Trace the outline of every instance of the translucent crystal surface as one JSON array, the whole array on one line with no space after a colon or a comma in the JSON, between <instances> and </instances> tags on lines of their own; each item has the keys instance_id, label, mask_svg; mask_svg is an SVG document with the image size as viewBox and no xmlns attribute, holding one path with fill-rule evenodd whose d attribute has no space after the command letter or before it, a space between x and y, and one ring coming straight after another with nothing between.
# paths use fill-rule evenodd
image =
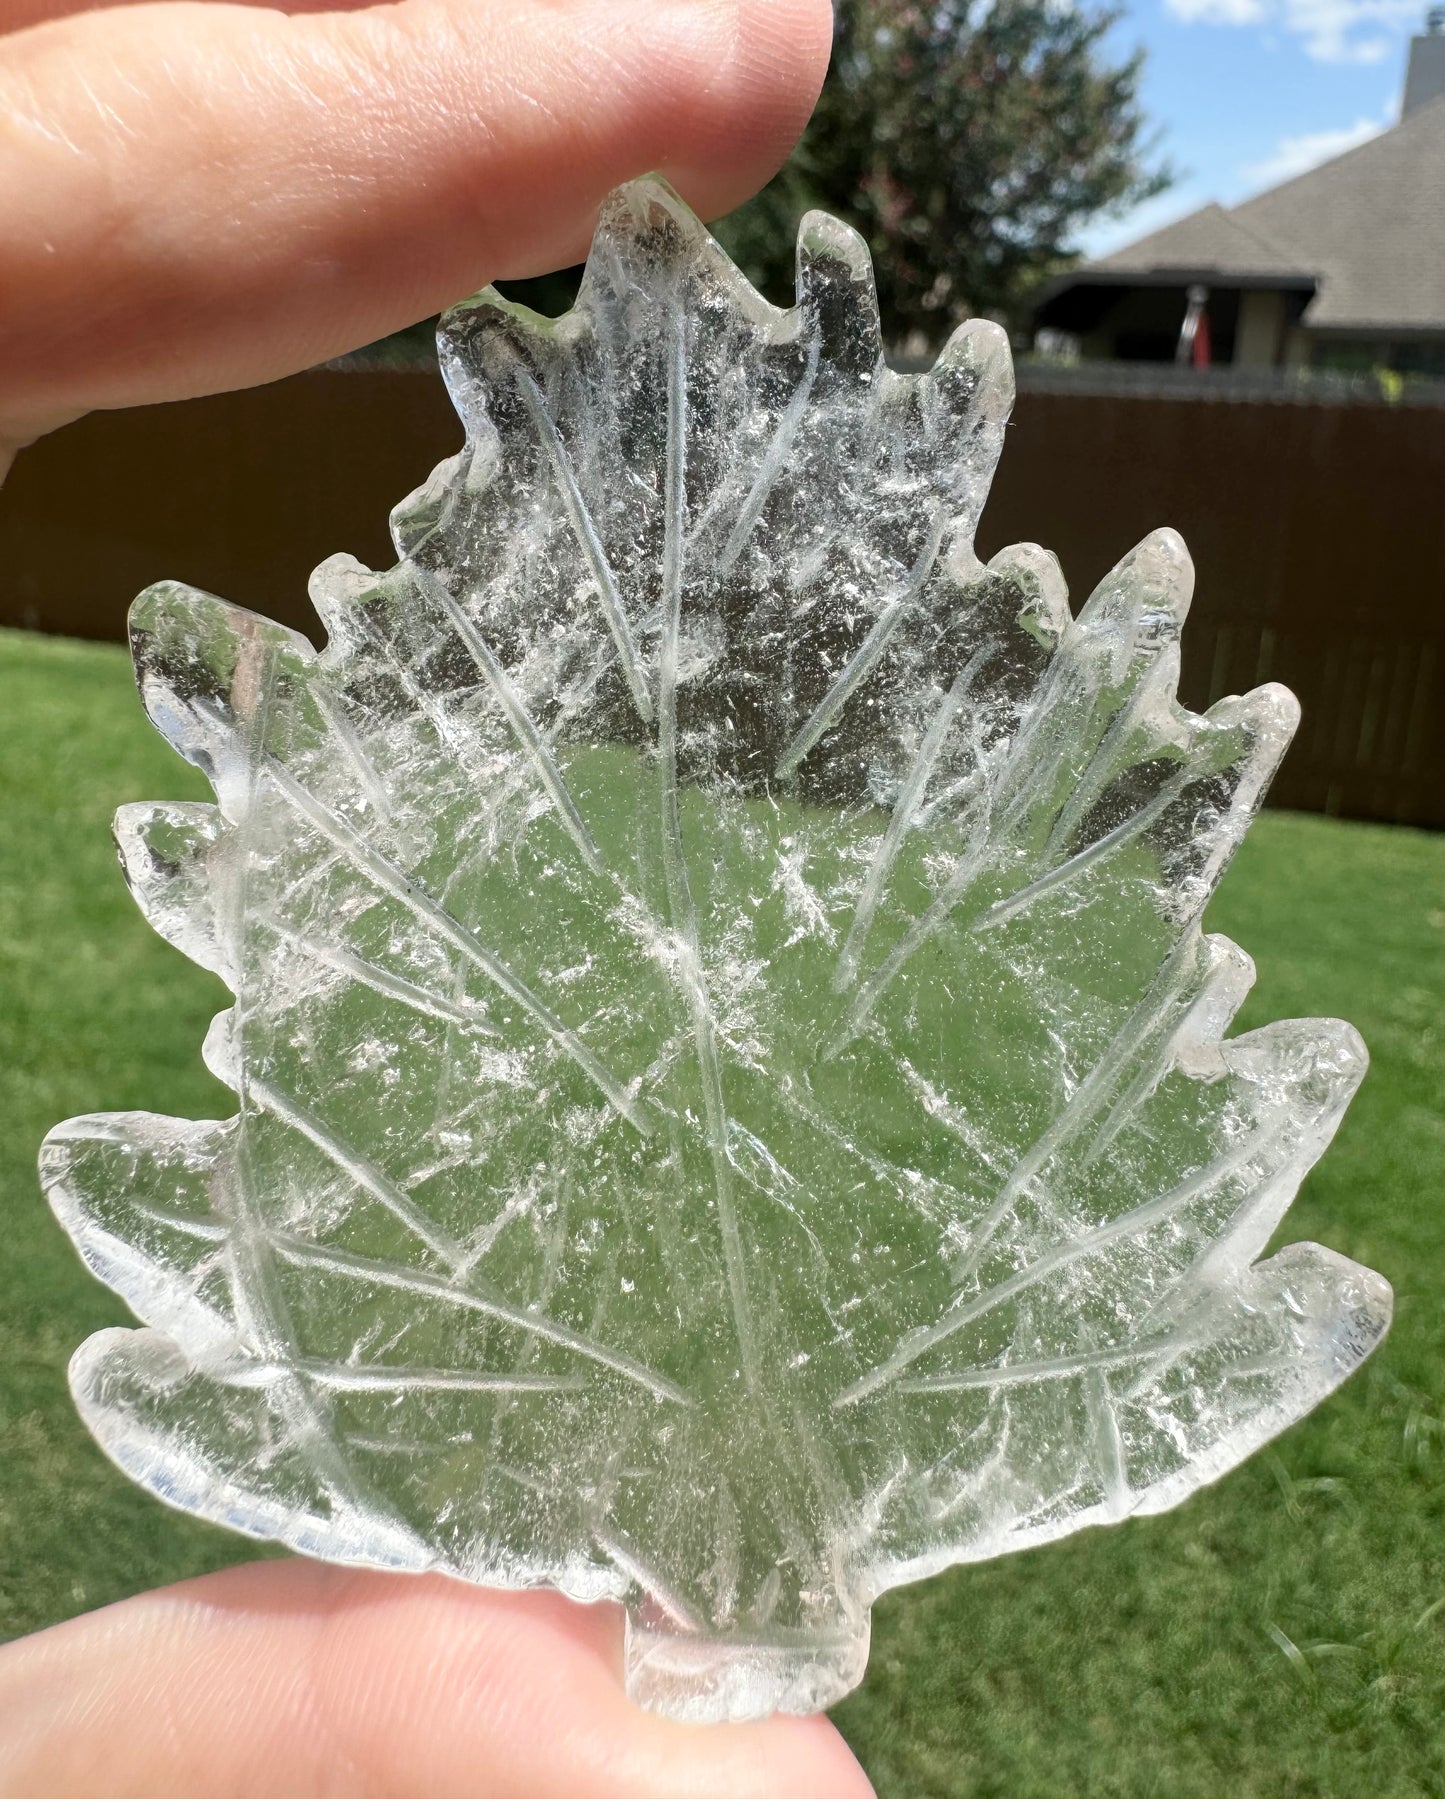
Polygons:
<instances>
[{"instance_id":1,"label":"translucent crystal surface","mask_svg":"<svg viewBox=\"0 0 1445 1799\"><path fill-rule=\"evenodd\" d=\"M1012 398L1007 342L994 326L965 325L925 377L885 369L867 253L843 226L815 214L801 230L796 309L765 305L671 193L647 182L613 196L574 312L548 322L485 295L448 315L442 348L467 447L393 515L399 565L381 574L338 556L313 579L328 647L175 584L150 589L131 616L138 679L154 722L213 782L219 804L124 807L116 827L130 883L155 928L235 991L204 1052L239 1104L225 1122L92 1115L59 1127L42 1155L51 1202L88 1262L146 1324L92 1337L72 1363L85 1419L119 1465L175 1505L320 1557L625 1602L630 1689L645 1702L693 1719L823 1707L862 1676L872 1599L895 1583L1176 1503L1309 1409L1354 1369L1387 1327L1390 1291L1378 1276L1312 1244L1258 1257L1366 1067L1349 1026L1311 1019L1225 1037L1252 976L1247 956L1197 921L1295 725L1292 696L1270 686L1191 716L1174 699L1191 565L1171 532L1147 538L1071 618L1057 565L1033 545L978 563L971 544Z\"/></svg>"}]
</instances>

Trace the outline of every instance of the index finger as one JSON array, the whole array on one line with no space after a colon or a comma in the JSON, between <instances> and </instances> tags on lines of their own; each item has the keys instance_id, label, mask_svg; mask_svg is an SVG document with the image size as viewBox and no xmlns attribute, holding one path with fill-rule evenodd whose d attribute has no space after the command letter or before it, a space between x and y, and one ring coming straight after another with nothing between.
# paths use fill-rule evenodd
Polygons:
<instances>
[{"instance_id":1,"label":"index finger","mask_svg":"<svg viewBox=\"0 0 1445 1799\"><path fill-rule=\"evenodd\" d=\"M771 175L800 129L820 85L831 29L827 0L413 0L361 10L292 16L260 8L174 0L85 13L0 39L0 442L20 443L81 412L254 384L295 371L427 315L492 279L526 276L579 258L602 198L618 182L657 168L707 217L732 207Z\"/></svg>"}]
</instances>

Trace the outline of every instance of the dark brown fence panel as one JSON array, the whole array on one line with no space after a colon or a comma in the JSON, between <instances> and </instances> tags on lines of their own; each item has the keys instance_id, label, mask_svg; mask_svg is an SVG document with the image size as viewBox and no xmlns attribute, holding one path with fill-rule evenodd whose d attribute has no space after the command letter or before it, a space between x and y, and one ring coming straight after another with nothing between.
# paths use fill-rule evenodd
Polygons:
<instances>
[{"instance_id":1,"label":"dark brown fence panel","mask_svg":"<svg viewBox=\"0 0 1445 1799\"><path fill-rule=\"evenodd\" d=\"M1059 553L1077 605L1097 580L1145 531L1164 523L1180 529L1195 559L1199 583L1184 640L1182 698L1196 708L1269 679L1289 685L1303 702L1302 726L1272 790L1274 803L1361 817L1445 826L1445 410L1029 394L1021 397L980 536L982 552L1031 536Z\"/></svg>"},{"instance_id":2,"label":"dark brown fence panel","mask_svg":"<svg viewBox=\"0 0 1445 1799\"><path fill-rule=\"evenodd\" d=\"M1077 603L1119 556L1156 524L1181 530L1196 559L1200 581L1185 641L1183 698L1195 707L1266 680L1281 680L1301 697L1305 721L1272 793L1276 803L1357 816L1445 826L1445 410L1028 393L1021 396L979 542L985 554L1019 538L1040 541L1059 554ZM460 442L457 423L434 375L320 371L250 392L86 419L24 452L0 495L0 621L94 637L121 637L128 599L161 576L181 578L318 635L304 591L309 570L337 549L377 566L389 561L386 512Z\"/></svg>"},{"instance_id":3,"label":"dark brown fence panel","mask_svg":"<svg viewBox=\"0 0 1445 1799\"><path fill-rule=\"evenodd\" d=\"M261 388L157 407L91 415L22 452L0 494L0 622L86 637L122 639L129 602L140 589L163 577L184 580L320 638L320 625L306 598L307 575L324 558L343 549L378 567L395 561L387 533L388 512L461 444L462 430L438 377L424 374L317 371Z\"/></svg>"}]
</instances>

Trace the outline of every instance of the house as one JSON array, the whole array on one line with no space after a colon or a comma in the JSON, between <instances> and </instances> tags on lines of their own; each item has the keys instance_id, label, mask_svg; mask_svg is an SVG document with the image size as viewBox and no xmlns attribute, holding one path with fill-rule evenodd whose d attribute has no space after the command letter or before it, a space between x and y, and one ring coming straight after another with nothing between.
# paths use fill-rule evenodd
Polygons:
<instances>
[{"instance_id":1,"label":"house","mask_svg":"<svg viewBox=\"0 0 1445 1799\"><path fill-rule=\"evenodd\" d=\"M1399 372L1445 376L1445 5L1431 11L1425 34L1412 40L1400 121L1393 128L1330 161L1230 208L1213 203L1105 257L1083 264L1052 282L1035 307L1034 326L1070 335L1085 358L1342 369L1391 368Z\"/></svg>"}]
</instances>

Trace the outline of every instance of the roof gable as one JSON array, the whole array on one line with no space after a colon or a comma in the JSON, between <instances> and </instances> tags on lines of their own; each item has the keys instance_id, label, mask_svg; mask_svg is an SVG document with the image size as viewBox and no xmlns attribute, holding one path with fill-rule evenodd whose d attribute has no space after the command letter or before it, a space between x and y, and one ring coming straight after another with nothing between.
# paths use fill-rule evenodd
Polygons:
<instances>
[{"instance_id":1,"label":"roof gable","mask_svg":"<svg viewBox=\"0 0 1445 1799\"><path fill-rule=\"evenodd\" d=\"M1284 236L1320 272L1321 289L1305 315L1308 324L1329 328L1354 326L1445 327L1445 99L1421 107L1395 127L1336 158L1234 208L1231 216L1245 228L1271 236Z\"/></svg>"},{"instance_id":2,"label":"roof gable","mask_svg":"<svg viewBox=\"0 0 1445 1799\"><path fill-rule=\"evenodd\" d=\"M1055 285L1058 291L1072 281L1176 278L1261 285L1271 277L1296 284L1313 279L1318 288L1303 317L1308 326L1333 330L1445 330L1445 100L1422 105L1394 128L1229 210L1213 202L1101 259L1087 263Z\"/></svg>"},{"instance_id":3,"label":"roof gable","mask_svg":"<svg viewBox=\"0 0 1445 1799\"><path fill-rule=\"evenodd\" d=\"M1314 273L1294 254L1271 241L1267 233L1253 229L1216 203L1212 203L1087 266L1091 270L1144 274L1178 271L1202 275L1212 271L1252 275L1306 276Z\"/></svg>"}]
</instances>

